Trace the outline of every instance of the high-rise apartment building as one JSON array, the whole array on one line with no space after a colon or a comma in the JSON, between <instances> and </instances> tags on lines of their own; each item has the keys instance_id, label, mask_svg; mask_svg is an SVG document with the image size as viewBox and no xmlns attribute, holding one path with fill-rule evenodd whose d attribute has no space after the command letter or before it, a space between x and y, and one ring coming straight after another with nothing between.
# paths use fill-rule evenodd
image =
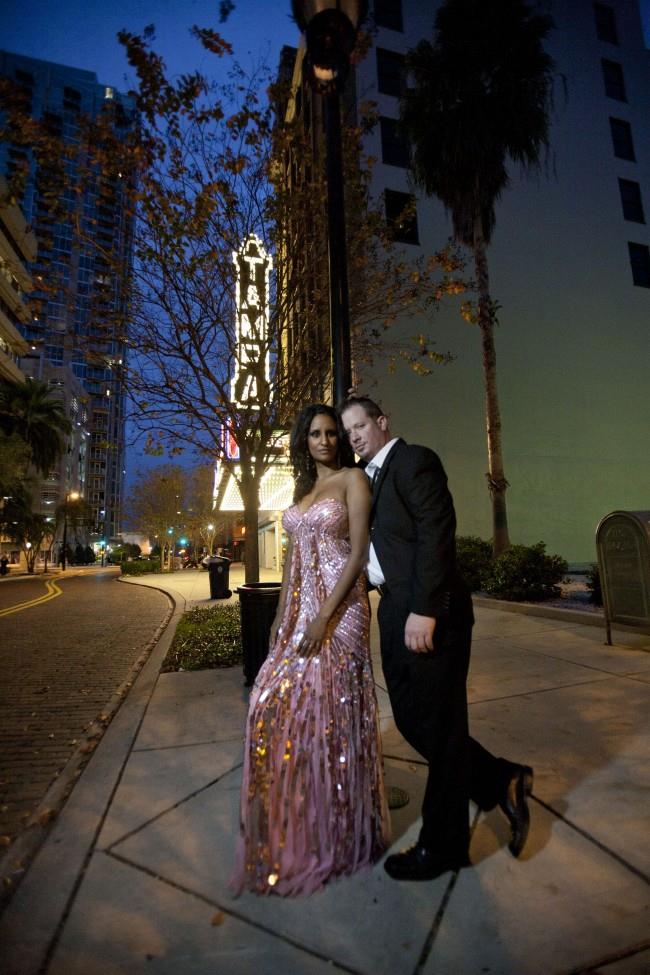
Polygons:
<instances>
[{"instance_id":1,"label":"high-rise apartment building","mask_svg":"<svg viewBox=\"0 0 650 975\"><path fill-rule=\"evenodd\" d=\"M650 478L648 368L648 324L650 320L650 233L646 222L650 203L650 54L644 45L638 0L540 2L556 23L546 47L556 62L557 80L548 163L539 175L527 179L513 166L510 185L496 206L496 227L488 253L492 296L499 305L496 339L508 511L511 541L532 545L540 540L575 564L595 561L595 529L601 517L614 509L648 509ZM453 354L455 360L423 378L402 367L392 376L378 361L373 369L360 369L359 389L380 400L397 434L432 447L443 458L456 504L459 534L491 537L491 511L485 476L487 465L481 345L477 327L463 321L457 300L447 298L441 309L417 325L397 323L391 334L405 338L418 330L434 337L439 352ZM372 48L355 70L355 98L376 101L380 122L366 138L364 149L377 159L372 189L407 256L436 253L451 235L451 224L439 201L422 197L410 180L408 151L396 129L405 55L422 37L433 39L433 22L440 3L415 0L374 0L366 26L372 34ZM396 219L410 199L415 203L415 217L403 223ZM299 53L293 78L295 92L304 91ZM313 97L295 96L290 109L309 104ZM469 253L466 277L474 273Z\"/></svg>"},{"instance_id":2,"label":"high-rise apartment building","mask_svg":"<svg viewBox=\"0 0 650 975\"><path fill-rule=\"evenodd\" d=\"M29 352L29 347L20 330L31 321L31 314L26 302L26 296L33 290L33 282L26 265L35 259L37 251L35 234L29 228L19 207L11 198L6 180L0 174L0 377L16 382L23 382L25 377L20 365L20 358Z\"/></svg>"},{"instance_id":3,"label":"high-rise apartment building","mask_svg":"<svg viewBox=\"0 0 650 975\"><path fill-rule=\"evenodd\" d=\"M74 152L67 163L61 206L53 212L42 170L24 145L8 143L0 146L0 170L9 180L21 167L28 175L21 206L39 242L38 255L29 267L37 290L32 295L38 310L31 321L20 323L24 338L42 354L43 359L60 378L69 367L88 393L88 473L86 497L94 512L96 532L108 539L120 533L125 443L125 398L122 375L125 358L124 330L126 299L122 281L131 261L131 219L126 212L120 174L112 178L100 174L82 183ZM126 134L134 123L133 103L114 88L99 84L94 73L6 52L0 52L0 74L14 82L31 117L44 123L52 135L72 147L80 142L84 118L109 117L116 132Z\"/></svg>"}]
</instances>

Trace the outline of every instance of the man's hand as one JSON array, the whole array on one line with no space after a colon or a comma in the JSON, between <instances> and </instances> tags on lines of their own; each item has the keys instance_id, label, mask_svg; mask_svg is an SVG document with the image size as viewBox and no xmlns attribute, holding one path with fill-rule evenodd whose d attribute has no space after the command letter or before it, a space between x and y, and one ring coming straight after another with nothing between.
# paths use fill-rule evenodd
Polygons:
<instances>
[{"instance_id":1,"label":"man's hand","mask_svg":"<svg viewBox=\"0 0 650 975\"><path fill-rule=\"evenodd\" d=\"M412 613L406 619L404 640L405 644L409 650L418 653L424 653L433 650L433 636L436 624L436 619Z\"/></svg>"}]
</instances>

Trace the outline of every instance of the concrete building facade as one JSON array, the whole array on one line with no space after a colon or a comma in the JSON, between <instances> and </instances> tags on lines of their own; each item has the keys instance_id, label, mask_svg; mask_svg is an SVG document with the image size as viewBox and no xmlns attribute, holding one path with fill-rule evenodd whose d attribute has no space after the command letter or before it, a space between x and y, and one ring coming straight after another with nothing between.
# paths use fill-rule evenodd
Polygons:
<instances>
[{"instance_id":1,"label":"concrete building facade","mask_svg":"<svg viewBox=\"0 0 650 975\"><path fill-rule=\"evenodd\" d=\"M29 227L17 202L11 197L6 180L0 174L0 377L16 382L23 382L25 377L20 365L20 358L29 352L29 346L20 329L30 323L31 315L26 298L33 289L33 282L27 265L35 260L37 251L36 236Z\"/></svg>"},{"instance_id":2,"label":"concrete building facade","mask_svg":"<svg viewBox=\"0 0 650 975\"><path fill-rule=\"evenodd\" d=\"M42 342L35 345L25 340L22 331L29 332L33 318L29 298L34 289L34 281L27 267L36 263L38 250L36 237L11 193L4 177L0 175L0 378L15 383L24 383L34 379L47 383L51 389L53 398L59 400L70 423L70 430L65 439L65 447L56 466L44 478L31 466L27 472L30 491L34 499L33 509L55 523L57 507L71 491L87 496L88 447L89 443L88 416L89 395L68 365L54 365L45 358ZM7 555L11 564L22 564L24 558L17 544L0 535L0 552Z\"/></svg>"},{"instance_id":3,"label":"concrete building facade","mask_svg":"<svg viewBox=\"0 0 650 975\"><path fill-rule=\"evenodd\" d=\"M496 227L488 254L493 298L499 303L496 343L511 542L532 544L541 540L572 564L595 562L595 529L601 517L613 509L647 509L650 505L650 398L648 391L650 299L650 233L645 219L650 207L650 54L644 45L637 0L557 2L539 4L556 22L547 46L558 72L547 167L536 177L528 180L512 169L512 182L497 205ZM443 458L456 504L459 534L491 535L480 339L477 327L465 323L459 312L459 303L449 298L437 314L394 335L420 331L434 336L438 352L453 354L454 361L423 378L401 367L393 376L379 364L360 373L359 389L378 399L390 416L394 432L432 447ZM380 123L366 139L366 150L379 160L374 170L373 195L384 200L387 218L412 193L417 201L417 224L409 228L403 250L411 256L437 252L451 235L451 225L440 202L420 196L409 178L408 159L394 139L394 120L398 118L401 60L422 37L432 38L437 2L383 0L370 5L372 47L356 70L356 98L376 101ZM467 277L474 272L468 253Z\"/></svg>"}]
</instances>

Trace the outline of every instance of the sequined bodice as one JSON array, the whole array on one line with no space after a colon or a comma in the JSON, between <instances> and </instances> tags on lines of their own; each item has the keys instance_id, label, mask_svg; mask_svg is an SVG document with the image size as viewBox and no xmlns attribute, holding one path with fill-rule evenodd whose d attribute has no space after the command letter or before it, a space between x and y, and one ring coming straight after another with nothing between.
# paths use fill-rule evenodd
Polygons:
<instances>
[{"instance_id":1,"label":"sequined bodice","mask_svg":"<svg viewBox=\"0 0 650 975\"><path fill-rule=\"evenodd\" d=\"M343 501L333 498L324 498L315 502L303 513L296 504L288 509L283 516L283 524L287 532L292 536L293 546L291 572L292 593L302 593L300 616L305 619L313 618L318 610L318 606L334 588L350 554L349 532L347 506Z\"/></svg>"},{"instance_id":2,"label":"sequined bodice","mask_svg":"<svg viewBox=\"0 0 650 975\"><path fill-rule=\"evenodd\" d=\"M284 512L283 519L283 525L288 532L293 535L302 530L308 533L322 533L347 540L348 530L347 506L342 500L330 497L321 499L314 502L303 512L300 511L299 505L295 504Z\"/></svg>"}]
</instances>

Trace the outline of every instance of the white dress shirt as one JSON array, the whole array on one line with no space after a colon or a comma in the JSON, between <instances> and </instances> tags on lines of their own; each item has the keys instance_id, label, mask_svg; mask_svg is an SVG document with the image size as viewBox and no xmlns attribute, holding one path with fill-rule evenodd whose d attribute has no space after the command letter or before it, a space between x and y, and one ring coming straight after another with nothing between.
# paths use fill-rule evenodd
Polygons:
<instances>
[{"instance_id":1,"label":"white dress shirt","mask_svg":"<svg viewBox=\"0 0 650 975\"><path fill-rule=\"evenodd\" d=\"M372 485L375 476L381 468L387 456L398 438L393 438L383 446L367 465L365 471ZM369 555L367 567L367 572L370 583L374 586L378 586L385 583L385 578L375 551L374 546L371 541L369 548Z\"/></svg>"}]
</instances>

